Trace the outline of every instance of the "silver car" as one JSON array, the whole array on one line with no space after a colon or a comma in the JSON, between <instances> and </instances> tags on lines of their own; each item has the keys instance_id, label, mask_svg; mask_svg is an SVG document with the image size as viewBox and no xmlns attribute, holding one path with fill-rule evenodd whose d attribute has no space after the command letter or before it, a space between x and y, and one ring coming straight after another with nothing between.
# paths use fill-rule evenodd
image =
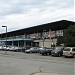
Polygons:
<instances>
[{"instance_id":1,"label":"silver car","mask_svg":"<svg viewBox=\"0 0 75 75\"><path fill-rule=\"evenodd\" d=\"M39 52L39 48L35 47L33 47L27 50L25 50L25 53L38 53Z\"/></svg>"},{"instance_id":2,"label":"silver car","mask_svg":"<svg viewBox=\"0 0 75 75\"><path fill-rule=\"evenodd\" d=\"M0 46L0 50L4 49L2 48L4 47Z\"/></svg>"},{"instance_id":3,"label":"silver car","mask_svg":"<svg viewBox=\"0 0 75 75\"><path fill-rule=\"evenodd\" d=\"M63 51L63 56L68 57L75 57L75 47L66 47Z\"/></svg>"},{"instance_id":4,"label":"silver car","mask_svg":"<svg viewBox=\"0 0 75 75\"><path fill-rule=\"evenodd\" d=\"M16 51L17 52L18 51L18 47L14 46L10 46L6 48L10 51Z\"/></svg>"}]
</instances>

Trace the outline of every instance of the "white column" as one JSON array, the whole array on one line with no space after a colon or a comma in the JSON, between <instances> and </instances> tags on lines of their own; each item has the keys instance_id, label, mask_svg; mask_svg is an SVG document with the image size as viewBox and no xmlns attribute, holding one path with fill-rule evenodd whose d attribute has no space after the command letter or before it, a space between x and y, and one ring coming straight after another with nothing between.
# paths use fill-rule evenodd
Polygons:
<instances>
[{"instance_id":1,"label":"white column","mask_svg":"<svg viewBox=\"0 0 75 75\"><path fill-rule=\"evenodd\" d=\"M24 48L26 45L26 41L24 39Z\"/></svg>"},{"instance_id":2,"label":"white column","mask_svg":"<svg viewBox=\"0 0 75 75\"><path fill-rule=\"evenodd\" d=\"M19 46L19 40L18 42L18 48Z\"/></svg>"},{"instance_id":3,"label":"white column","mask_svg":"<svg viewBox=\"0 0 75 75\"><path fill-rule=\"evenodd\" d=\"M13 41L12 42L12 46L14 46Z\"/></svg>"}]
</instances>

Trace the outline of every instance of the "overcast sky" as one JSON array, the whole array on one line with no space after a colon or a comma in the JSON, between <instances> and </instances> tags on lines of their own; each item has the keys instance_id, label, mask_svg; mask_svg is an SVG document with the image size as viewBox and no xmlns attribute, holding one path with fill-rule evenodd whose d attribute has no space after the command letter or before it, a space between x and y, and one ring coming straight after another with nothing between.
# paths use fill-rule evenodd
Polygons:
<instances>
[{"instance_id":1,"label":"overcast sky","mask_svg":"<svg viewBox=\"0 0 75 75\"><path fill-rule=\"evenodd\" d=\"M0 0L0 33L4 33L5 32L5 28L2 28L2 25L6 25L8 28L8 32L11 31L17 30L20 29L34 26L47 23L56 21L61 20L67 20L74 21L74 0Z\"/></svg>"}]
</instances>

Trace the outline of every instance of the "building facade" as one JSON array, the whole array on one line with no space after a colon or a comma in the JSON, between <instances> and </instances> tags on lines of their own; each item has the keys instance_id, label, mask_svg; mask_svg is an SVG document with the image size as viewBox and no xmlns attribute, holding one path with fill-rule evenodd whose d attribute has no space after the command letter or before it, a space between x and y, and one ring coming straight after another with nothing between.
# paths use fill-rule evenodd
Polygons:
<instances>
[{"instance_id":1,"label":"building facade","mask_svg":"<svg viewBox=\"0 0 75 75\"><path fill-rule=\"evenodd\" d=\"M7 42L6 40L6 33L0 34L0 45L5 45L7 43L7 45L12 45L13 46L14 45L19 47L28 46L34 46L41 47L42 46L50 48L52 44L56 45L57 41L57 37L62 36L63 36L63 30L66 29L67 29L67 27L71 26L69 25L74 25L75 23L70 21L62 20L60 21L54 22L41 25L40 25L33 27L23 29L10 32L7 33Z\"/></svg>"}]
</instances>

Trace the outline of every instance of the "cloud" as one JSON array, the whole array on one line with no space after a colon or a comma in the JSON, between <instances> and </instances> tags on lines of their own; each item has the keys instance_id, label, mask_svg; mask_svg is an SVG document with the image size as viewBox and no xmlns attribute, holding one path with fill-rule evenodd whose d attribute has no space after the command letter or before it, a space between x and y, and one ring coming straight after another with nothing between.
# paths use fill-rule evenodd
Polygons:
<instances>
[{"instance_id":1,"label":"cloud","mask_svg":"<svg viewBox=\"0 0 75 75\"><path fill-rule=\"evenodd\" d=\"M0 27L3 25L7 25L8 27L8 31L11 31L20 29L29 27L38 25L51 22L54 21L64 19L74 21L74 1L72 0L9 0L5 1L7 0L1 0L3 1L0 0ZM4 32L4 28L1 28L1 33Z\"/></svg>"}]
</instances>

